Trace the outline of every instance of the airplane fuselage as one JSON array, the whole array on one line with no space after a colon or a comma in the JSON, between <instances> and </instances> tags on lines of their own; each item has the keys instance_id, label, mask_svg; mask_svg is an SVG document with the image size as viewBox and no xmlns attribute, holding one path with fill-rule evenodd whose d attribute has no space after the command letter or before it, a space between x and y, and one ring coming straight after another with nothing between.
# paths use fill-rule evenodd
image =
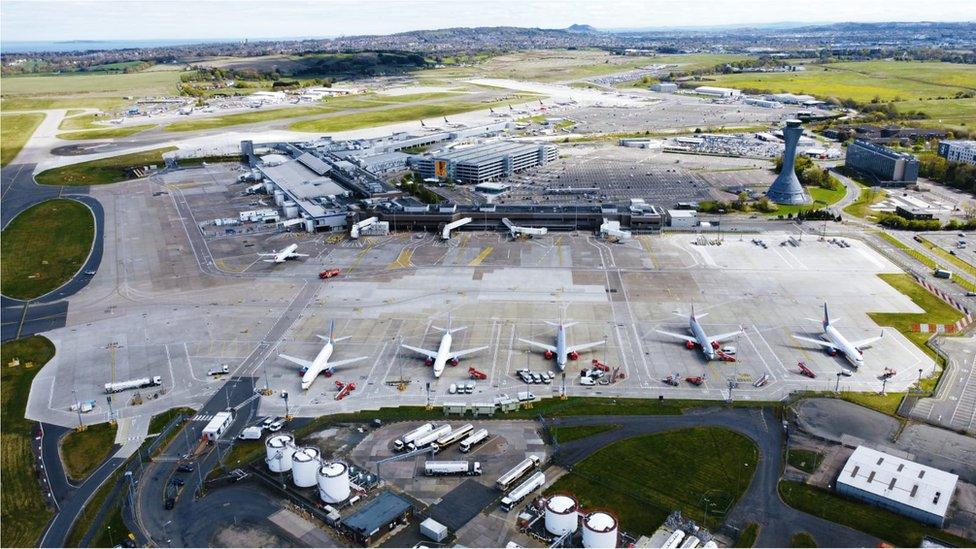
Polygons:
<instances>
[{"instance_id":1,"label":"airplane fuselage","mask_svg":"<svg viewBox=\"0 0 976 549\"><path fill-rule=\"evenodd\" d=\"M690 330L707 359L713 360L717 357L711 341L698 321L693 316L690 320Z\"/></svg>"},{"instance_id":2,"label":"airplane fuselage","mask_svg":"<svg viewBox=\"0 0 976 549\"><path fill-rule=\"evenodd\" d=\"M824 339L833 345L834 350L842 353L847 360L856 368L862 366L864 362L862 354L860 350L849 342L835 327L825 322L822 324L823 328L823 335Z\"/></svg>"},{"instance_id":3,"label":"airplane fuselage","mask_svg":"<svg viewBox=\"0 0 976 549\"><path fill-rule=\"evenodd\" d=\"M450 352L453 338L450 332L443 333L433 364L433 373L435 378L439 378L442 374L450 357Z\"/></svg>"},{"instance_id":4,"label":"airplane fuselage","mask_svg":"<svg viewBox=\"0 0 976 549\"><path fill-rule=\"evenodd\" d=\"M566 339L566 331L564 326L560 325L557 330L556 337L556 355L555 357L557 366L560 372L564 371L567 364L568 356Z\"/></svg>"},{"instance_id":5,"label":"airplane fuselage","mask_svg":"<svg viewBox=\"0 0 976 549\"><path fill-rule=\"evenodd\" d=\"M302 376L301 384L302 390L308 390L311 385L318 376L329 369L328 362L334 350L333 342L329 340L322 348L316 356L309 367Z\"/></svg>"}]
</instances>

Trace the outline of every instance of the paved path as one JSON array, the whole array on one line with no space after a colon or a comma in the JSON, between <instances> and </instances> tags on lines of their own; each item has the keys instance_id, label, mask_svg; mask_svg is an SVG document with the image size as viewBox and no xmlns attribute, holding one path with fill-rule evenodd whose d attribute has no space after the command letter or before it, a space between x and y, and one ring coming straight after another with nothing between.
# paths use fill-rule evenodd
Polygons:
<instances>
[{"instance_id":1,"label":"paved path","mask_svg":"<svg viewBox=\"0 0 976 549\"><path fill-rule=\"evenodd\" d=\"M611 443L626 438L681 428L704 426L715 426L729 429L749 437L758 445L760 458L752 483L727 518L727 524L741 530L751 521L763 525L756 546L763 547L788 547L793 534L802 531L810 533L821 545L855 547L867 547L878 546L879 540L869 535L796 510L788 506L780 499L777 488L783 467L782 458L784 435L780 423L770 409L720 408L703 408L678 416L624 416L611 418L606 416L563 418L551 420L552 425L620 424L621 428L557 446L553 462L564 467L569 467Z\"/></svg>"}]
</instances>

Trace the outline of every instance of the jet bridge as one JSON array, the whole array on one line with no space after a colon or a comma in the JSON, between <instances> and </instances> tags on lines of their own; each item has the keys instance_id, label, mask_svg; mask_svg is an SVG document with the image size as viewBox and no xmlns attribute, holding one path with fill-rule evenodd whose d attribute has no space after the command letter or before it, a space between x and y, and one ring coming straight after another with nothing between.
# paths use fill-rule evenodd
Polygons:
<instances>
[{"instance_id":1,"label":"jet bridge","mask_svg":"<svg viewBox=\"0 0 976 549\"><path fill-rule=\"evenodd\" d=\"M449 240L451 236L451 231L472 222L472 218L466 217L445 225L442 231L442 240Z\"/></svg>"}]
</instances>

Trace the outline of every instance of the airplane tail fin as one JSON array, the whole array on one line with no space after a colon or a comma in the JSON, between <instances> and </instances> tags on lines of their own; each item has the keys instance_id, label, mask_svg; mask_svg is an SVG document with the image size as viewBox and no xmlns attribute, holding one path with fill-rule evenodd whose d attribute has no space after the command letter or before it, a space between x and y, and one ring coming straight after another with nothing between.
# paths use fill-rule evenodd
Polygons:
<instances>
[{"instance_id":1,"label":"airplane tail fin","mask_svg":"<svg viewBox=\"0 0 976 549\"><path fill-rule=\"evenodd\" d=\"M830 322L827 303L825 301L824 305L824 309L823 326L826 327L830 325Z\"/></svg>"},{"instance_id":2,"label":"airplane tail fin","mask_svg":"<svg viewBox=\"0 0 976 549\"><path fill-rule=\"evenodd\" d=\"M330 323L329 341L334 341L334 329L335 323L333 318Z\"/></svg>"}]
</instances>

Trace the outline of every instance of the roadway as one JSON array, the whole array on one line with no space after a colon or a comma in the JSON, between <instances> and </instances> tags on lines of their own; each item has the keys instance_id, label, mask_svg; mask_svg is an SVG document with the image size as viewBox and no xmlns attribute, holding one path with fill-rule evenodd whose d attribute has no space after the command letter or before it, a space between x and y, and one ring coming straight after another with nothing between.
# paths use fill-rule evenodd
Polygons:
<instances>
[{"instance_id":1,"label":"roadway","mask_svg":"<svg viewBox=\"0 0 976 549\"><path fill-rule=\"evenodd\" d=\"M780 498L777 487L784 467L783 461L784 433L780 422L771 409L723 408L711 407L694 410L679 416L597 416L548 419L547 424L558 426L616 424L621 428L556 446L554 453L554 463L568 469L607 445L623 439L678 429L705 426L722 427L745 435L757 444L760 458L751 484L727 517L726 524L741 531L750 521L762 525L756 547L788 547L793 534L803 531L810 533L821 545L844 547L876 547L881 541L864 533L796 510L786 505Z\"/></svg>"},{"instance_id":2,"label":"roadway","mask_svg":"<svg viewBox=\"0 0 976 549\"><path fill-rule=\"evenodd\" d=\"M65 326L69 302L64 300L85 288L92 278L84 272L97 270L102 260L105 220L102 205L88 194L88 187L71 187L39 185L34 181L33 172L36 164L14 164L0 170L0 222L4 227L20 213L37 203L55 198L69 198L87 205L92 211L95 221L95 237L89 256L76 274L61 286L42 296L26 301L0 296L0 340L5 341L29 336Z\"/></svg>"},{"instance_id":3,"label":"roadway","mask_svg":"<svg viewBox=\"0 0 976 549\"><path fill-rule=\"evenodd\" d=\"M198 501L196 496L207 475L218 463L220 456L229 451L240 432L248 425L252 424L257 411L258 399L255 392L255 379L248 377L233 377L218 390L198 412L175 436L173 440L153 461L144 467L136 480L136 511L137 529L147 538L159 545L190 547L208 545L202 539L213 526L229 519L222 504L215 504L206 497ZM217 446L200 443L202 430L213 415L229 407L237 409L235 419ZM271 502L264 506L256 506L253 490L249 496L242 494L232 497L235 502L235 516L268 516ZM171 511L164 508L164 497L171 478L182 478L185 483ZM194 465L193 473L177 473L176 469L185 455L191 455L186 461ZM241 509L237 509L237 503L241 503ZM195 448L200 451L193 456Z\"/></svg>"}]
</instances>

